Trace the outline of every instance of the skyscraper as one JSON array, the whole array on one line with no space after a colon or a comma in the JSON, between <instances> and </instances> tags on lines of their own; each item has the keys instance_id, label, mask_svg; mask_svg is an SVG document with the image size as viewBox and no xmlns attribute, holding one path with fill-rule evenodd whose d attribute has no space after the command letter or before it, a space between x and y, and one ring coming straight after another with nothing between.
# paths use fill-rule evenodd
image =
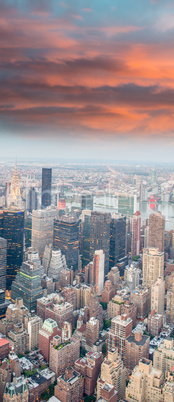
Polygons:
<instances>
[{"instance_id":1,"label":"skyscraper","mask_svg":"<svg viewBox=\"0 0 174 402\"><path fill-rule=\"evenodd\" d=\"M110 247L109 264L111 269L114 265L115 266L119 259L124 258L126 254L126 217L125 217L121 215L112 214L111 218L110 231Z\"/></svg>"},{"instance_id":2,"label":"skyscraper","mask_svg":"<svg viewBox=\"0 0 174 402\"><path fill-rule=\"evenodd\" d=\"M37 195L36 191L34 187L33 187L29 189L27 200L27 209L31 214L32 212L32 211L37 209L38 204Z\"/></svg>"},{"instance_id":3,"label":"skyscraper","mask_svg":"<svg viewBox=\"0 0 174 402\"><path fill-rule=\"evenodd\" d=\"M143 280L146 284L146 286L150 286L155 282L156 282L158 278L162 278L163 280L164 274L164 253L160 252L159 249L155 248L149 248L143 250Z\"/></svg>"},{"instance_id":4,"label":"skyscraper","mask_svg":"<svg viewBox=\"0 0 174 402\"><path fill-rule=\"evenodd\" d=\"M33 210L32 217L32 248L38 252L40 257L42 258L44 253L45 247L46 245L53 244L53 238L54 220L56 217L57 213L56 208L53 208L49 207L43 210Z\"/></svg>"},{"instance_id":5,"label":"skyscraper","mask_svg":"<svg viewBox=\"0 0 174 402\"><path fill-rule=\"evenodd\" d=\"M105 257L105 276L109 270L109 260L110 238L110 215L107 213L103 213L92 211L83 211L82 216L82 222L81 241L82 247L83 263L83 267L93 260L93 256L96 250L103 250Z\"/></svg>"},{"instance_id":6,"label":"skyscraper","mask_svg":"<svg viewBox=\"0 0 174 402\"><path fill-rule=\"evenodd\" d=\"M6 282L6 286L8 290L11 288L11 284L20 268L22 264L23 259L24 237L24 211L13 208L14 209L3 210L3 236L7 241L7 269Z\"/></svg>"},{"instance_id":7,"label":"skyscraper","mask_svg":"<svg viewBox=\"0 0 174 402\"><path fill-rule=\"evenodd\" d=\"M43 295L43 290L41 286L40 271L41 266L35 262L31 261L26 261L28 262L23 262L23 263L20 270L17 274L15 280L12 284L11 289L11 296L12 300L16 301L16 298L22 298L25 306L31 311L36 309L37 303L37 299L42 297Z\"/></svg>"},{"instance_id":8,"label":"skyscraper","mask_svg":"<svg viewBox=\"0 0 174 402\"><path fill-rule=\"evenodd\" d=\"M7 240L3 238L0 237L0 289L6 290L6 276L7 258Z\"/></svg>"},{"instance_id":9,"label":"skyscraper","mask_svg":"<svg viewBox=\"0 0 174 402\"><path fill-rule=\"evenodd\" d=\"M64 216L57 218L59 219L54 222L54 246L55 250L59 250L59 248L64 255L65 255L68 268L69 268L73 267L73 271L74 270L78 269L79 247L79 220L78 220L74 217L69 217L71 216L64 215Z\"/></svg>"},{"instance_id":10,"label":"skyscraper","mask_svg":"<svg viewBox=\"0 0 174 402\"><path fill-rule=\"evenodd\" d=\"M140 251L140 237L141 219L141 215L139 211L138 211L134 213L132 220L132 238L131 251L132 257L136 255L139 255Z\"/></svg>"},{"instance_id":11,"label":"skyscraper","mask_svg":"<svg viewBox=\"0 0 174 402\"><path fill-rule=\"evenodd\" d=\"M164 248L165 228L165 216L162 215L161 212L157 212L156 214L151 214L149 217L149 247L153 247L158 248L160 252L164 252Z\"/></svg>"},{"instance_id":12,"label":"skyscraper","mask_svg":"<svg viewBox=\"0 0 174 402\"><path fill-rule=\"evenodd\" d=\"M94 254L93 262L94 268L94 278L96 286L96 291L99 295L102 292L104 284L104 272L105 260L105 256L103 252L103 250L96 250Z\"/></svg>"},{"instance_id":13,"label":"skyscraper","mask_svg":"<svg viewBox=\"0 0 174 402\"><path fill-rule=\"evenodd\" d=\"M52 174L52 169L50 168L42 168L42 197L41 202L42 208L44 208L51 205L51 192Z\"/></svg>"}]
</instances>

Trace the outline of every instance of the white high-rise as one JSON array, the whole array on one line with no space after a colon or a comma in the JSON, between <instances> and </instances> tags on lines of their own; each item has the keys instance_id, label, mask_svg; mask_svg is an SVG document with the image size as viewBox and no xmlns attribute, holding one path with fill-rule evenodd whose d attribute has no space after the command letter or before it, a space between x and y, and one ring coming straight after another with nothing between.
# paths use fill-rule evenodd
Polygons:
<instances>
[{"instance_id":1,"label":"white high-rise","mask_svg":"<svg viewBox=\"0 0 174 402\"><path fill-rule=\"evenodd\" d=\"M103 251L104 250L96 250L94 254L93 262L94 266L94 275L96 287L96 292L100 294L102 292L104 284L104 275L105 259L105 255Z\"/></svg>"},{"instance_id":2,"label":"white high-rise","mask_svg":"<svg viewBox=\"0 0 174 402\"><path fill-rule=\"evenodd\" d=\"M32 215L32 248L38 252L40 257L42 258L44 253L45 247L46 245L53 244L53 236L54 224L54 220L57 216L57 212L56 208L48 207L48 208L41 210L33 210Z\"/></svg>"},{"instance_id":3,"label":"white high-rise","mask_svg":"<svg viewBox=\"0 0 174 402\"><path fill-rule=\"evenodd\" d=\"M151 287L151 310L155 310L156 313L164 315L164 306L165 288L165 281L161 278L159 278Z\"/></svg>"},{"instance_id":4,"label":"white high-rise","mask_svg":"<svg viewBox=\"0 0 174 402\"><path fill-rule=\"evenodd\" d=\"M151 286L154 282L156 282L158 278L162 278L163 280L164 274L164 253L159 251L159 249L155 248L148 248L143 250L143 282L145 282L147 286Z\"/></svg>"}]
</instances>

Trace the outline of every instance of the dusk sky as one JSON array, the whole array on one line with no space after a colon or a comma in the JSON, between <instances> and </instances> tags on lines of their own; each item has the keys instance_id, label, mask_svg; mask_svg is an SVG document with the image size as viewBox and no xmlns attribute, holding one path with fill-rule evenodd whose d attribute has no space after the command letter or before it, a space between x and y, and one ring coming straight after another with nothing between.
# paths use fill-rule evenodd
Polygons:
<instances>
[{"instance_id":1,"label":"dusk sky","mask_svg":"<svg viewBox=\"0 0 174 402\"><path fill-rule=\"evenodd\" d=\"M0 0L0 157L32 157L94 159L133 160L173 162L174 138L174 1L161 0L70 0L66 1L53 0Z\"/></svg>"}]
</instances>

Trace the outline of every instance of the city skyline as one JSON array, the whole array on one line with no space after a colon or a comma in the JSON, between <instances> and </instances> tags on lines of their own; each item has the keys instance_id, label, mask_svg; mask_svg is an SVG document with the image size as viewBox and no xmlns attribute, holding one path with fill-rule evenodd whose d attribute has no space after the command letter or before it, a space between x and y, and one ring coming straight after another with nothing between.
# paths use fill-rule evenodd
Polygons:
<instances>
[{"instance_id":1,"label":"city skyline","mask_svg":"<svg viewBox=\"0 0 174 402\"><path fill-rule=\"evenodd\" d=\"M173 162L173 103L174 97L172 59L174 22L172 16L174 9L174 3L170 0L163 2L159 0L121 0L105 0L93 2L89 0L49 2L41 0L35 2L2 0L0 6L1 35L0 40L1 54L0 73L1 94L0 99L0 157L37 157L64 158L94 160L136 160L160 162Z\"/></svg>"}]
</instances>

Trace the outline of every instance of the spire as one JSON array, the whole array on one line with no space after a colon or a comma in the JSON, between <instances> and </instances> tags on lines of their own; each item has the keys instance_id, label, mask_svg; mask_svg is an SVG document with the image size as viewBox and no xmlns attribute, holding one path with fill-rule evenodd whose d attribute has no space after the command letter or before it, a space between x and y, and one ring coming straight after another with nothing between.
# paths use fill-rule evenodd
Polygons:
<instances>
[{"instance_id":1,"label":"spire","mask_svg":"<svg viewBox=\"0 0 174 402\"><path fill-rule=\"evenodd\" d=\"M15 168L11 183L11 188L9 198L9 204L14 206L19 207L21 208L22 204L22 200L20 190L20 182L18 173L17 168L17 160L15 163Z\"/></svg>"}]
</instances>

